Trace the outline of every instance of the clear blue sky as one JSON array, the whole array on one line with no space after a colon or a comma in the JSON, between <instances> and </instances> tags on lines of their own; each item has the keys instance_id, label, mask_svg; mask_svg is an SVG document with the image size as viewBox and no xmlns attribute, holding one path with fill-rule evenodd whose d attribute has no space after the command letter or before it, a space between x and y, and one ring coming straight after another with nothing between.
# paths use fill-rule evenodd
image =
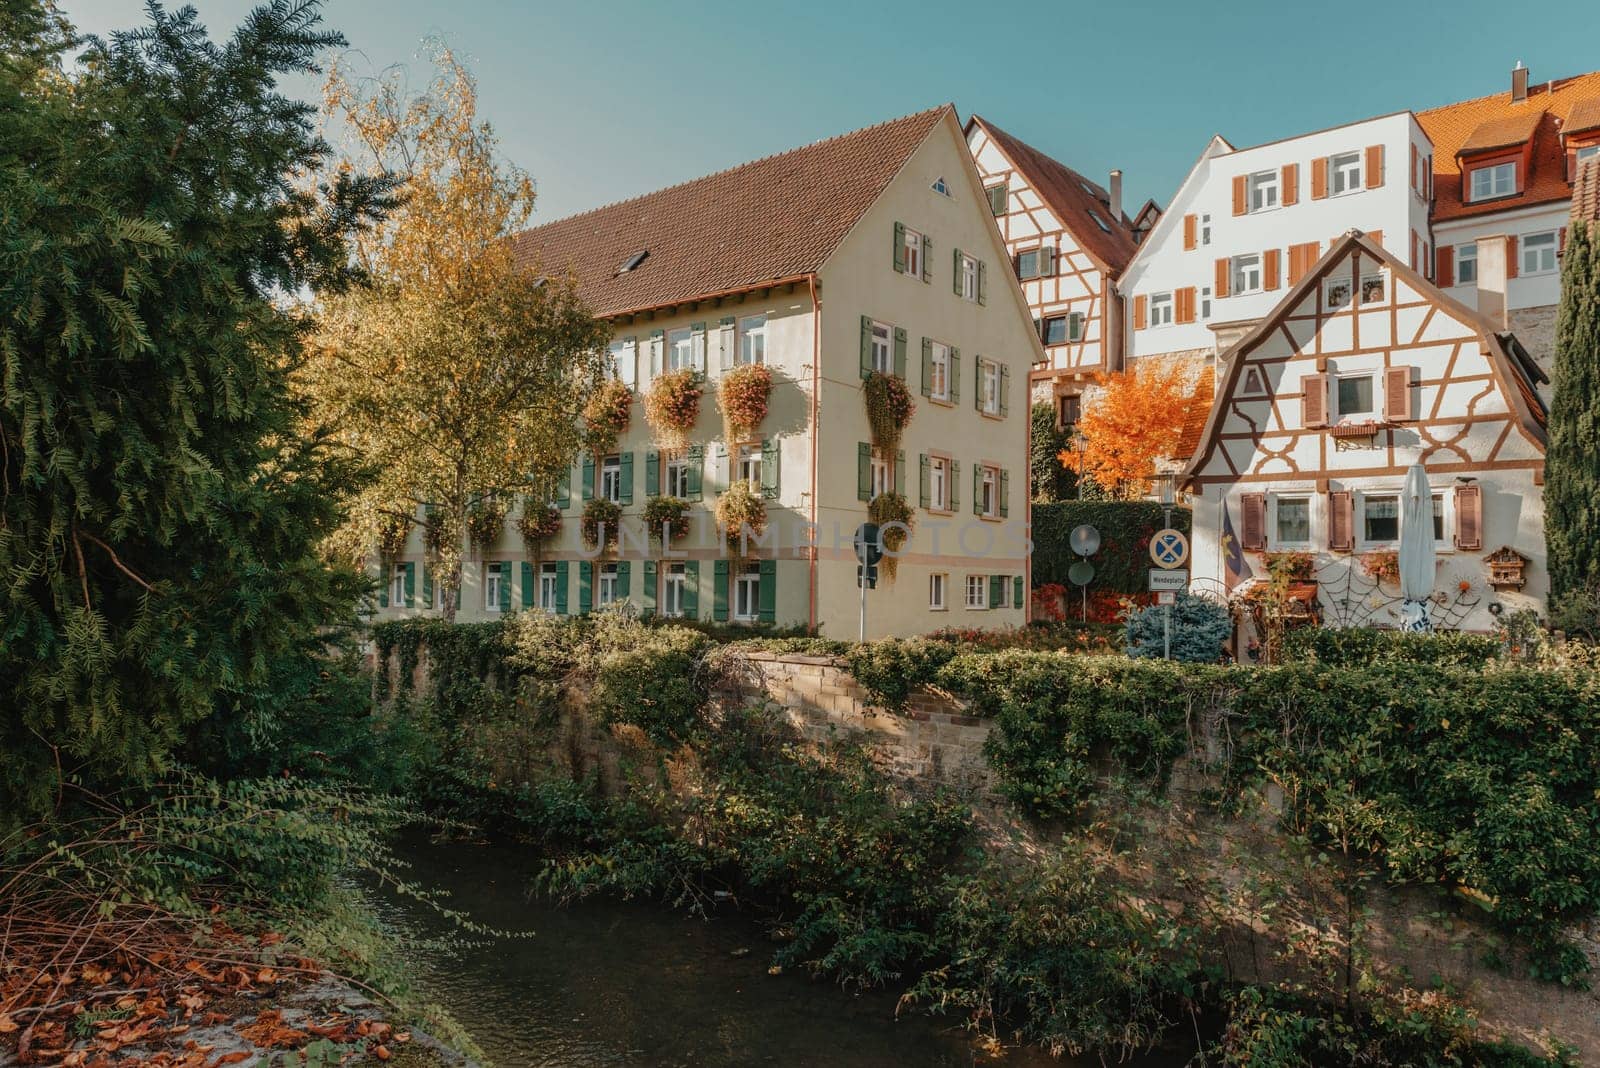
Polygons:
<instances>
[{"instance_id":1,"label":"clear blue sky","mask_svg":"<svg viewBox=\"0 0 1600 1068\"><path fill-rule=\"evenodd\" d=\"M1374 115L1508 90L1510 67L1522 59L1535 82L1600 68L1600 5L1593 0L1548 0L1532 9L1498 0L1401 0L1375 4L1300 4L1258 0L1012 0L1008 3L885 0L780 4L733 0L600 0L518 3L482 0L327 0L326 16L373 69L415 61L422 38L440 33L472 67L479 79L481 113L497 128L505 155L535 176L540 194L537 219L549 220L943 102L982 115L1098 181L1114 166L1125 170L1129 213L1148 196L1165 204L1212 132L1242 146ZM60 0L80 31L104 33L142 20L141 0ZM215 36L232 29L250 0L193 0Z\"/></svg>"}]
</instances>

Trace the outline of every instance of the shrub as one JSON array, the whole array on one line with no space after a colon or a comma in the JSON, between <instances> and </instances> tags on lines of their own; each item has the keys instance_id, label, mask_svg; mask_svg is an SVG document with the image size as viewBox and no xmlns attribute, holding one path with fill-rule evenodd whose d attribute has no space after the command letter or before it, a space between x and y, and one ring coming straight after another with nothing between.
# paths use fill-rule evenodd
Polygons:
<instances>
[{"instance_id":1,"label":"shrub","mask_svg":"<svg viewBox=\"0 0 1600 1068\"><path fill-rule=\"evenodd\" d=\"M1162 506L1151 501L1086 501L1035 504L1032 509L1033 581L1036 586L1051 583L1067 586L1074 597L1078 588L1069 584L1068 569L1079 557L1069 548L1070 531L1082 524L1092 525L1101 533L1101 548L1091 559L1096 571L1089 589L1091 596L1106 591L1115 594L1144 594L1147 589L1147 575L1152 563L1148 552L1149 540L1165 521ZM1172 527L1188 534L1193 516L1187 508L1175 508L1172 513Z\"/></svg>"},{"instance_id":2,"label":"shrub","mask_svg":"<svg viewBox=\"0 0 1600 1068\"><path fill-rule=\"evenodd\" d=\"M956 648L951 643L920 638L891 639L856 645L845 655L850 673L863 687L874 704L892 712L903 712L909 695L919 686L932 682L942 667L956 654Z\"/></svg>"},{"instance_id":3,"label":"shrub","mask_svg":"<svg viewBox=\"0 0 1600 1068\"><path fill-rule=\"evenodd\" d=\"M704 389L702 376L691 368L659 374L651 384L645 403L646 417L661 444L670 449L684 448L699 416L700 404Z\"/></svg>"},{"instance_id":4,"label":"shrub","mask_svg":"<svg viewBox=\"0 0 1600 1068\"><path fill-rule=\"evenodd\" d=\"M1076 481L1076 470L1063 462L1059 455L1069 450L1067 435L1057 424L1057 415L1053 403L1042 401L1031 406L1030 453L1031 496L1036 503L1066 501L1073 497Z\"/></svg>"},{"instance_id":5,"label":"shrub","mask_svg":"<svg viewBox=\"0 0 1600 1068\"><path fill-rule=\"evenodd\" d=\"M1196 663L1215 663L1220 660L1223 646L1232 632L1232 617L1227 607L1214 601L1180 592L1171 606L1151 605L1131 611L1125 625L1125 644L1127 654L1132 657L1161 657L1166 649L1168 632L1167 619L1170 611L1170 641L1171 659Z\"/></svg>"},{"instance_id":6,"label":"shrub","mask_svg":"<svg viewBox=\"0 0 1600 1068\"><path fill-rule=\"evenodd\" d=\"M1355 667L1392 663L1413 663L1463 667L1482 667L1502 654L1502 643L1496 636L1461 632L1414 633L1370 628L1332 628L1308 627L1289 631L1284 640L1286 656L1291 660L1309 660L1326 665Z\"/></svg>"},{"instance_id":7,"label":"shrub","mask_svg":"<svg viewBox=\"0 0 1600 1068\"><path fill-rule=\"evenodd\" d=\"M626 723L641 728L656 745L668 746L685 743L698 733L703 707L710 697L710 676L703 666L703 659L713 643L705 636L691 629L667 626L650 628L628 618L602 618L596 640L598 648L594 679L588 695L589 705L605 723Z\"/></svg>"}]
</instances>

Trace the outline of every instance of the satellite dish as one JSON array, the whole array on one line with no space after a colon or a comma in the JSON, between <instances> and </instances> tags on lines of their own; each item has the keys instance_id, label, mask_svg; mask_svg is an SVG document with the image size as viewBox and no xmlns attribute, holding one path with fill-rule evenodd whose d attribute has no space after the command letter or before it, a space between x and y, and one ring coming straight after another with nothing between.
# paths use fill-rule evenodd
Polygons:
<instances>
[{"instance_id":1,"label":"satellite dish","mask_svg":"<svg viewBox=\"0 0 1600 1068\"><path fill-rule=\"evenodd\" d=\"M1073 584L1080 587L1087 586L1093 579L1095 572L1094 566L1087 561L1081 560L1072 564L1068 571L1068 577Z\"/></svg>"},{"instance_id":2,"label":"satellite dish","mask_svg":"<svg viewBox=\"0 0 1600 1068\"><path fill-rule=\"evenodd\" d=\"M1074 552L1085 557L1095 554L1101 546L1101 538L1097 529L1093 525L1084 524L1074 528L1069 537L1069 545Z\"/></svg>"}]
</instances>

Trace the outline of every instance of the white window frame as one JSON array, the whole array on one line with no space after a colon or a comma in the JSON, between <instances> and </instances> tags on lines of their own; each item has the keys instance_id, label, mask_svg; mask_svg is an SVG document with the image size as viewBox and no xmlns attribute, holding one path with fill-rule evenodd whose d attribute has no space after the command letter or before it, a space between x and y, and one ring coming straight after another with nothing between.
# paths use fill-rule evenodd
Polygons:
<instances>
[{"instance_id":1,"label":"white window frame","mask_svg":"<svg viewBox=\"0 0 1600 1068\"><path fill-rule=\"evenodd\" d=\"M636 341L618 340L610 343L607 354L608 366L613 376L632 388L637 382L636 370L637 348Z\"/></svg>"},{"instance_id":2,"label":"white window frame","mask_svg":"<svg viewBox=\"0 0 1600 1068\"><path fill-rule=\"evenodd\" d=\"M687 586L687 569L684 563L668 563L662 572L661 580L662 586L661 595L662 615L667 618L682 618L684 614L684 596Z\"/></svg>"},{"instance_id":3,"label":"white window frame","mask_svg":"<svg viewBox=\"0 0 1600 1068\"><path fill-rule=\"evenodd\" d=\"M501 601L500 592L503 583L509 581L508 568L501 562L491 562L484 565L484 590L486 611L497 613L501 611Z\"/></svg>"},{"instance_id":4,"label":"white window frame","mask_svg":"<svg viewBox=\"0 0 1600 1068\"><path fill-rule=\"evenodd\" d=\"M665 371L692 369L696 366L694 332L689 326L670 330L666 336L665 355Z\"/></svg>"},{"instance_id":5,"label":"white window frame","mask_svg":"<svg viewBox=\"0 0 1600 1068\"><path fill-rule=\"evenodd\" d=\"M987 518L998 518L999 500L999 469L991 464L980 465L980 482L979 489L980 495L981 515Z\"/></svg>"},{"instance_id":6,"label":"white window frame","mask_svg":"<svg viewBox=\"0 0 1600 1068\"><path fill-rule=\"evenodd\" d=\"M870 483L873 499L893 491L893 475L892 466L888 458L874 451L870 460Z\"/></svg>"},{"instance_id":7,"label":"white window frame","mask_svg":"<svg viewBox=\"0 0 1600 1068\"><path fill-rule=\"evenodd\" d=\"M1456 246L1455 253L1455 276L1454 281L1456 285L1462 285L1470 283L1476 285L1478 279L1477 264L1477 246L1475 241L1470 241Z\"/></svg>"},{"instance_id":8,"label":"white window frame","mask_svg":"<svg viewBox=\"0 0 1600 1068\"><path fill-rule=\"evenodd\" d=\"M1149 320L1148 325L1152 328L1172 325L1174 321L1174 297L1172 292L1151 293L1149 305Z\"/></svg>"},{"instance_id":9,"label":"white window frame","mask_svg":"<svg viewBox=\"0 0 1600 1068\"><path fill-rule=\"evenodd\" d=\"M1337 153L1329 157L1329 196L1340 196L1364 190L1362 153L1358 150L1349 152Z\"/></svg>"},{"instance_id":10,"label":"white window frame","mask_svg":"<svg viewBox=\"0 0 1600 1068\"><path fill-rule=\"evenodd\" d=\"M999 415L1002 384L1001 366L997 361L980 359L981 380L983 393L981 410L988 415Z\"/></svg>"},{"instance_id":11,"label":"white window frame","mask_svg":"<svg viewBox=\"0 0 1600 1068\"><path fill-rule=\"evenodd\" d=\"M1212 242L1212 225L1211 214L1201 214L1200 221L1200 244L1203 246L1209 246Z\"/></svg>"},{"instance_id":12,"label":"white window frame","mask_svg":"<svg viewBox=\"0 0 1600 1068\"><path fill-rule=\"evenodd\" d=\"M879 373L887 375L894 374L894 326L890 324L874 320L871 325L872 368Z\"/></svg>"},{"instance_id":13,"label":"white window frame","mask_svg":"<svg viewBox=\"0 0 1600 1068\"><path fill-rule=\"evenodd\" d=\"M681 499L687 499L688 493L689 462L686 455L679 453L663 458L664 468L662 482L662 491L665 496Z\"/></svg>"},{"instance_id":14,"label":"white window frame","mask_svg":"<svg viewBox=\"0 0 1600 1068\"><path fill-rule=\"evenodd\" d=\"M1352 417L1361 417L1365 419L1376 419L1378 413L1382 411L1380 391L1379 374L1373 370L1347 372L1334 375L1330 390L1334 421ZM1368 381L1371 392L1371 407L1362 411L1345 411L1340 399L1340 386L1344 381L1364 378Z\"/></svg>"},{"instance_id":15,"label":"white window frame","mask_svg":"<svg viewBox=\"0 0 1600 1068\"><path fill-rule=\"evenodd\" d=\"M1553 230L1523 235L1518 242L1519 276L1534 276L1553 273L1559 268L1558 256L1559 244L1557 232Z\"/></svg>"},{"instance_id":16,"label":"white window frame","mask_svg":"<svg viewBox=\"0 0 1600 1068\"><path fill-rule=\"evenodd\" d=\"M1388 289L1387 276L1382 272L1362 276L1360 280L1360 305L1376 304L1384 302ZM1376 296L1369 299L1369 293L1373 291L1376 286Z\"/></svg>"},{"instance_id":17,"label":"white window frame","mask_svg":"<svg viewBox=\"0 0 1600 1068\"><path fill-rule=\"evenodd\" d=\"M1358 552L1379 551L1397 549L1400 542L1403 495L1401 488L1389 489L1385 488L1357 491L1354 510L1355 534ZM1371 540L1367 538L1366 514L1368 505L1373 498L1391 498L1395 499L1396 515L1396 537L1392 540Z\"/></svg>"},{"instance_id":18,"label":"white window frame","mask_svg":"<svg viewBox=\"0 0 1600 1068\"><path fill-rule=\"evenodd\" d=\"M617 587L620 579L618 563L612 562L599 565L595 589L595 603L598 608L619 602Z\"/></svg>"},{"instance_id":19,"label":"white window frame","mask_svg":"<svg viewBox=\"0 0 1600 1068\"><path fill-rule=\"evenodd\" d=\"M975 303L978 299L978 260L974 257L963 253L961 259L962 299Z\"/></svg>"},{"instance_id":20,"label":"white window frame","mask_svg":"<svg viewBox=\"0 0 1600 1068\"><path fill-rule=\"evenodd\" d=\"M759 619L760 603L760 571L758 563L750 563L736 574L733 592L732 619L743 622L752 622Z\"/></svg>"},{"instance_id":21,"label":"white window frame","mask_svg":"<svg viewBox=\"0 0 1600 1068\"><path fill-rule=\"evenodd\" d=\"M1276 169L1253 172L1247 176L1247 214L1254 214L1274 210L1280 206L1281 202L1280 172Z\"/></svg>"},{"instance_id":22,"label":"white window frame","mask_svg":"<svg viewBox=\"0 0 1600 1068\"><path fill-rule=\"evenodd\" d=\"M947 611L947 591L948 577L946 573L940 572L934 572L929 575L929 602L928 606L930 611Z\"/></svg>"},{"instance_id":23,"label":"white window frame","mask_svg":"<svg viewBox=\"0 0 1600 1068\"><path fill-rule=\"evenodd\" d=\"M1324 308L1329 311L1339 311L1353 306L1355 299L1351 281L1348 277L1340 277L1331 279L1325 283L1324 292ZM1343 297L1338 296L1342 293Z\"/></svg>"},{"instance_id":24,"label":"white window frame","mask_svg":"<svg viewBox=\"0 0 1600 1068\"><path fill-rule=\"evenodd\" d=\"M1432 489L1433 500L1438 503L1439 534L1434 540L1435 552L1455 552L1454 540L1455 514L1454 493L1443 489Z\"/></svg>"},{"instance_id":25,"label":"white window frame","mask_svg":"<svg viewBox=\"0 0 1600 1068\"><path fill-rule=\"evenodd\" d=\"M933 340L930 344L930 399L945 401L950 400L950 346Z\"/></svg>"},{"instance_id":26,"label":"white window frame","mask_svg":"<svg viewBox=\"0 0 1600 1068\"><path fill-rule=\"evenodd\" d=\"M1230 271L1233 295L1248 295L1263 291L1264 277L1261 253L1249 253L1232 256L1230 262Z\"/></svg>"},{"instance_id":27,"label":"white window frame","mask_svg":"<svg viewBox=\"0 0 1600 1068\"><path fill-rule=\"evenodd\" d=\"M967 574L965 581L965 588L964 607L969 610L988 609L988 575Z\"/></svg>"},{"instance_id":28,"label":"white window frame","mask_svg":"<svg viewBox=\"0 0 1600 1068\"><path fill-rule=\"evenodd\" d=\"M622 495L621 479L622 473L621 454L609 454L602 459L599 474L600 482L598 495L604 499L621 504Z\"/></svg>"},{"instance_id":29,"label":"white window frame","mask_svg":"<svg viewBox=\"0 0 1600 1068\"><path fill-rule=\"evenodd\" d=\"M950 458L941 456L931 456L929 466L929 497L931 510L949 511L949 493L952 483L952 462Z\"/></svg>"},{"instance_id":30,"label":"white window frame","mask_svg":"<svg viewBox=\"0 0 1600 1068\"><path fill-rule=\"evenodd\" d=\"M389 602L391 607L405 607L405 591L406 565L402 563L392 564L390 579Z\"/></svg>"},{"instance_id":31,"label":"white window frame","mask_svg":"<svg viewBox=\"0 0 1600 1068\"><path fill-rule=\"evenodd\" d=\"M1199 300L1199 319L1208 321L1211 316L1212 302L1212 290L1210 286L1201 288Z\"/></svg>"},{"instance_id":32,"label":"white window frame","mask_svg":"<svg viewBox=\"0 0 1600 1068\"><path fill-rule=\"evenodd\" d=\"M919 232L905 226L903 229L902 256L903 263L901 273L914 278L920 279L922 275L922 266L924 251L924 236Z\"/></svg>"},{"instance_id":33,"label":"white window frame","mask_svg":"<svg viewBox=\"0 0 1600 1068\"><path fill-rule=\"evenodd\" d=\"M1469 203L1490 200L1516 194L1516 164L1514 160L1501 163L1472 169L1469 173Z\"/></svg>"},{"instance_id":34,"label":"white window frame","mask_svg":"<svg viewBox=\"0 0 1600 1068\"><path fill-rule=\"evenodd\" d=\"M1316 495L1309 492L1287 492L1269 495L1268 528L1273 551L1306 551L1312 549L1316 535ZM1305 504L1306 526L1306 537L1302 539L1285 539L1280 536L1279 515L1280 505L1288 502L1297 502Z\"/></svg>"},{"instance_id":35,"label":"white window frame","mask_svg":"<svg viewBox=\"0 0 1600 1068\"><path fill-rule=\"evenodd\" d=\"M1593 158L1600 158L1600 144L1596 144L1578 147L1575 152L1575 165L1580 166L1586 161Z\"/></svg>"},{"instance_id":36,"label":"white window frame","mask_svg":"<svg viewBox=\"0 0 1600 1068\"><path fill-rule=\"evenodd\" d=\"M745 482L753 489L759 491L761 487L761 474L763 458L761 442L744 442L737 445L734 452L734 461L731 473L730 484Z\"/></svg>"},{"instance_id":37,"label":"white window frame","mask_svg":"<svg viewBox=\"0 0 1600 1068\"><path fill-rule=\"evenodd\" d=\"M1021 250L1017 253L1018 275L1020 281L1035 280L1046 277L1043 270L1044 262L1043 254L1047 246L1040 245L1032 248ZM1033 266L1031 271L1025 271L1023 267L1025 260L1031 256Z\"/></svg>"},{"instance_id":38,"label":"white window frame","mask_svg":"<svg viewBox=\"0 0 1600 1068\"><path fill-rule=\"evenodd\" d=\"M742 317L739 321L739 342L735 354L735 362L739 364L765 364L768 317L763 314Z\"/></svg>"},{"instance_id":39,"label":"white window frame","mask_svg":"<svg viewBox=\"0 0 1600 1068\"><path fill-rule=\"evenodd\" d=\"M538 577L538 605L541 611L553 614L557 611L559 592L559 566L551 561L541 565Z\"/></svg>"}]
</instances>

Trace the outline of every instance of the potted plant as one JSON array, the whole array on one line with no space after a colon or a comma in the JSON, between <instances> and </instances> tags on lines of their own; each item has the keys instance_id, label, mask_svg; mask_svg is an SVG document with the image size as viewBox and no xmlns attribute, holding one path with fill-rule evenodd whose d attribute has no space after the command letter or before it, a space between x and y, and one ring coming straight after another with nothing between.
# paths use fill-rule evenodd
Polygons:
<instances>
[{"instance_id":1,"label":"potted plant","mask_svg":"<svg viewBox=\"0 0 1600 1068\"><path fill-rule=\"evenodd\" d=\"M704 381L697 371L684 369L663 374L654 379L645 401L645 415L661 444L668 449L684 448L698 419Z\"/></svg>"},{"instance_id":2,"label":"potted plant","mask_svg":"<svg viewBox=\"0 0 1600 1068\"><path fill-rule=\"evenodd\" d=\"M597 456L611 452L630 423L633 392L619 379L612 378L605 381L588 400L583 411L586 444Z\"/></svg>"},{"instance_id":3,"label":"potted plant","mask_svg":"<svg viewBox=\"0 0 1600 1068\"><path fill-rule=\"evenodd\" d=\"M896 376L873 372L865 381L862 388L874 445L885 450L897 449L903 431L914 413L915 405L904 381Z\"/></svg>"},{"instance_id":4,"label":"potted plant","mask_svg":"<svg viewBox=\"0 0 1600 1068\"><path fill-rule=\"evenodd\" d=\"M590 548L612 548L617 544L621 519L621 507L617 503L602 497L596 497L585 503L580 522L581 534L586 545Z\"/></svg>"},{"instance_id":5,"label":"potted plant","mask_svg":"<svg viewBox=\"0 0 1600 1068\"><path fill-rule=\"evenodd\" d=\"M1342 420L1330 428L1331 436L1337 441L1370 439L1376 436L1387 425L1376 420L1369 420L1356 421Z\"/></svg>"},{"instance_id":6,"label":"potted plant","mask_svg":"<svg viewBox=\"0 0 1600 1068\"><path fill-rule=\"evenodd\" d=\"M885 554L881 562L881 570L892 583L897 573L898 558L890 553L898 553L904 546L914 519L913 509L902 495L892 492L886 492L874 497L868 504L868 519L880 527L880 538ZM888 524L899 524L904 526L892 526Z\"/></svg>"},{"instance_id":7,"label":"potted plant","mask_svg":"<svg viewBox=\"0 0 1600 1068\"><path fill-rule=\"evenodd\" d=\"M386 559L392 559L400 555L404 550L413 522L409 516L400 514L399 508L379 514L377 522L377 531L379 554Z\"/></svg>"},{"instance_id":8,"label":"potted plant","mask_svg":"<svg viewBox=\"0 0 1600 1068\"><path fill-rule=\"evenodd\" d=\"M650 497L643 510L642 517L649 537L660 539L664 548L670 541L682 539L688 535L690 527L689 503L679 498L665 496Z\"/></svg>"},{"instance_id":9,"label":"potted plant","mask_svg":"<svg viewBox=\"0 0 1600 1068\"><path fill-rule=\"evenodd\" d=\"M497 495L487 494L477 498L468 508L467 528L470 541L473 547L481 552L491 548L503 530L508 507Z\"/></svg>"},{"instance_id":10,"label":"potted plant","mask_svg":"<svg viewBox=\"0 0 1600 1068\"><path fill-rule=\"evenodd\" d=\"M518 529L527 545L532 549L557 536L561 529L562 518L560 510L551 504L537 501L532 498L525 498L521 513L516 521Z\"/></svg>"},{"instance_id":11,"label":"potted plant","mask_svg":"<svg viewBox=\"0 0 1600 1068\"><path fill-rule=\"evenodd\" d=\"M772 384L771 370L763 364L746 364L735 368L724 375L719 383L718 397L723 414L725 439L732 442L748 435L758 427L767 415Z\"/></svg>"},{"instance_id":12,"label":"potted plant","mask_svg":"<svg viewBox=\"0 0 1600 1068\"><path fill-rule=\"evenodd\" d=\"M739 481L718 497L715 508L717 522L728 540L730 554L736 558L743 555L743 530L748 529L752 536L761 536L766 531L767 511L766 501L744 481Z\"/></svg>"},{"instance_id":13,"label":"potted plant","mask_svg":"<svg viewBox=\"0 0 1600 1068\"><path fill-rule=\"evenodd\" d=\"M1379 583L1399 583L1399 573L1398 552L1393 550L1380 550L1363 554L1360 559L1362 569L1365 574Z\"/></svg>"}]
</instances>

